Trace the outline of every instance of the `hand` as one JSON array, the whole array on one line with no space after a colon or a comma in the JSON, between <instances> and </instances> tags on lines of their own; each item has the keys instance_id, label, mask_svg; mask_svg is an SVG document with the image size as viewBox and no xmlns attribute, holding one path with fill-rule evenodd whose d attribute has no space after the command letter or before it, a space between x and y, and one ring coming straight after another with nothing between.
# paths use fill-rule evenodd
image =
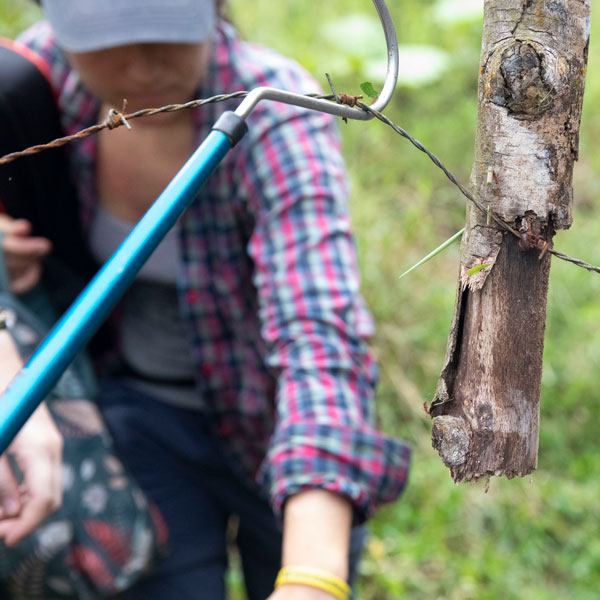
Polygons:
<instances>
[{"instance_id":1,"label":"hand","mask_svg":"<svg viewBox=\"0 0 600 600\"><path fill-rule=\"evenodd\" d=\"M51 250L52 246L50 240L42 237L31 236L31 223L24 219L13 219L5 215L0 215L0 230L4 231L3 248L5 255L6 265L12 286L12 293L21 294L33 288L40 280L42 269L42 260Z\"/></svg>"},{"instance_id":2,"label":"hand","mask_svg":"<svg viewBox=\"0 0 600 600\"><path fill-rule=\"evenodd\" d=\"M4 539L7 546L14 546L37 527L47 516L59 508L62 502L62 437L56 427L46 406L42 404L36 410L18 434L4 455L0 456L0 539ZM5 331L0 331L0 390L4 390L21 367L21 361L10 335ZM10 466L7 454L13 454L17 464L24 476L23 483L19 488Z\"/></svg>"}]
</instances>

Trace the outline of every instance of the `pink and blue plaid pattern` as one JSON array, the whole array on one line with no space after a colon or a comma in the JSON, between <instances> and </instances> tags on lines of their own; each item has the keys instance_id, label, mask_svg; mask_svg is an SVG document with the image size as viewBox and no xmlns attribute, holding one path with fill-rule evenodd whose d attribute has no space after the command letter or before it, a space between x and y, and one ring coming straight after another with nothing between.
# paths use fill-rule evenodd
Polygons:
<instances>
[{"instance_id":1,"label":"pink and blue plaid pattern","mask_svg":"<svg viewBox=\"0 0 600 600\"><path fill-rule=\"evenodd\" d=\"M191 331L192 355L198 367L198 387L210 408L215 427L239 473L256 480L270 493L277 512L290 494L317 487L344 494L355 504L359 521L370 515L379 504L395 500L405 486L410 452L405 443L382 435L374 428L373 395L378 370L364 340L374 332L371 318L361 299L355 251L346 204L348 193L338 134L332 117L268 101L259 105L248 120L249 134L225 159L182 219L181 236L182 263L179 272L180 306ZM318 91L316 83L295 63L263 47L239 41L232 26L221 23L210 68L197 97L204 97L267 85L302 93ZM48 24L37 24L20 38L49 63L66 132L71 133L99 121L99 102L84 89L55 43ZM89 138L72 146L71 160L80 195L83 224L88 224L96 203L95 178L96 139ZM205 106L196 112L197 140L203 139L220 113L235 108L239 100Z\"/></svg>"}]
</instances>

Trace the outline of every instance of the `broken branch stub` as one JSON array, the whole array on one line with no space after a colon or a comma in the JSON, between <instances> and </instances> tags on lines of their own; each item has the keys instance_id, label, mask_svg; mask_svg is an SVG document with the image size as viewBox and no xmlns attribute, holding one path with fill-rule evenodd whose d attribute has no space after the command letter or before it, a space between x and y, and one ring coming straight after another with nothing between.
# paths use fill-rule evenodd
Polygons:
<instances>
[{"instance_id":1,"label":"broken branch stub","mask_svg":"<svg viewBox=\"0 0 600 600\"><path fill-rule=\"evenodd\" d=\"M479 87L479 109L471 187L475 197L522 234L522 240L501 230L471 203L467 207L467 224L461 246L461 261L457 297L444 366L430 410L433 420L433 443L456 482L476 480L487 475L524 476L537 466L540 389L550 258L526 242L530 239L551 244L556 230L570 227L572 219L572 173L578 150L578 139L588 51L591 0L487 0L485 4L483 41ZM492 265L475 273L469 270L481 264Z\"/></svg>"}]
</instances>

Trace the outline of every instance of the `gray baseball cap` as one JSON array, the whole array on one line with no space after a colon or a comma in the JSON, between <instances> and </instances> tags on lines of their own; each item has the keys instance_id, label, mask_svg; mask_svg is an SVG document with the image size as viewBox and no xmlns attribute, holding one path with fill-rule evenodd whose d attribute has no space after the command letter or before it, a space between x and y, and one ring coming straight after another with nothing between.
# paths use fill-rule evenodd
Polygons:
<instances>
[{"instance_id":1,"label":"gray baseball cap","mask_svg":"<svg viewBox=\"0 0 600 600\"><path fill-rule=\"evenodd\" d=\"M42 5L60 46L69 51L76 52L86 52L135 43L152 42L195 43L207 40L213 36L216 21L215 0L42 0Z\"/></svg>"}]
</instances>

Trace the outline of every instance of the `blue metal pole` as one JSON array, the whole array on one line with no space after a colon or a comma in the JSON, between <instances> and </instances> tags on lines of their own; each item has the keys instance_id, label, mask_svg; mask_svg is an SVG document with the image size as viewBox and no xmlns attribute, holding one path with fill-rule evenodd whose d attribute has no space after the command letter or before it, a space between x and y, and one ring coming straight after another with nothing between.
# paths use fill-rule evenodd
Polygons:
<instances>
[{"instance_id":1,"label":"blue metal pole","mask_svg":"<svg viewBox=\"0 0 600 600\"><path fill-rule=\"evenodd\" d=\"M0 454L4 452L20 429L37 407L50 392L66 368L98 328L169 230L192 201L201 187L232 146L231 140L222 132L213 130L191 157L111 257L100 270L54 327L10 385L0 400Z\"/></svg>"}]
</instances>

